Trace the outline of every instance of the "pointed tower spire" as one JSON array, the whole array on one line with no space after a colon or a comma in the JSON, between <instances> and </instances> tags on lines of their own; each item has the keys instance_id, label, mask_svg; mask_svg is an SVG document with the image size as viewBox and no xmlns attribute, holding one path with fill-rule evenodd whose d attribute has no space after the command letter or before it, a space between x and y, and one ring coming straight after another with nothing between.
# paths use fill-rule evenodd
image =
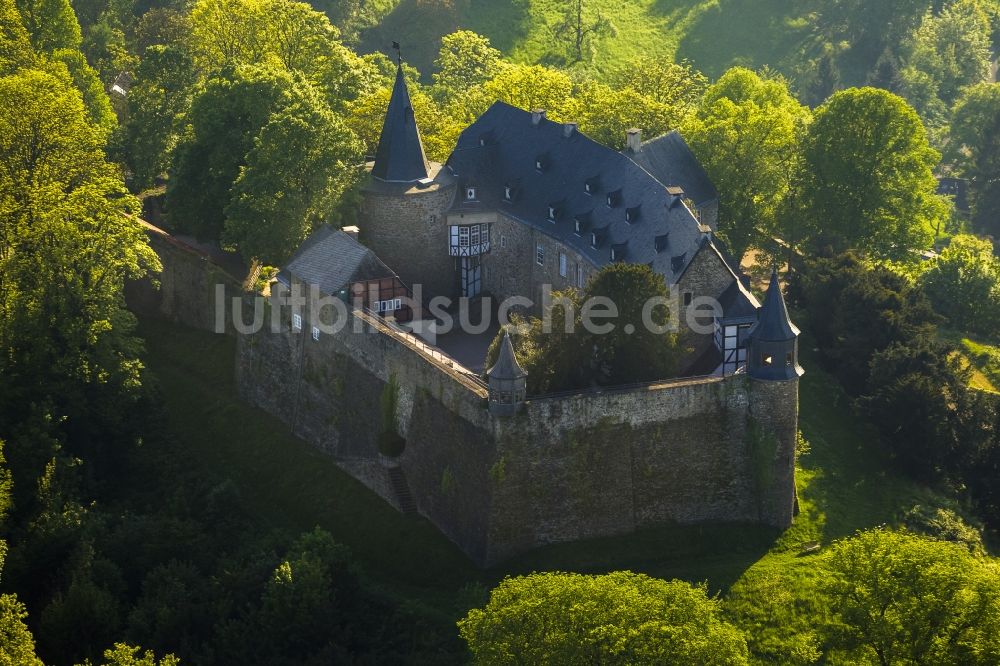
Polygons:
<instances>
[{"instance_id":1,"label":"pointed tower spire","mask_svg":"<svg viewBox=\"0 0 1000 666\"><path fill-rule=\"evenodd\" d=\"M793 379L802 375L803 371L798 362L798 343L799 329L791 322L781 290L776 269L773 269L768 289L763 304L758 312L758 320L748 333L750 350L750 356L748 360L748 372L752 378L774 380Z\"/></svg>"},{"instance_id":2,"label":"pointed tower spire","mask_svg":"<svg viewBox=\"0 0 1000 666\"><path fill-rule=\"evenodd\" d=\"M487 376L489 388L489 406L492 413L499 415L510 415L516 412L518 407L526 399L526 383L527 373L518 363L508 331L505 329L496 363L487 370Z\"/></svg>"},{"instance_id":3,"label":"pointed tower spire","mask_svg":"<svg viewBox=\"0 0 1000 666\"><path fill-rule=\"evenodd\" d=\"M755 329L761 340L776 341L781 341L794 339L799 335L800 331L790 320L787 309L781 290L776 269L772 269L769 286L762 306L759 312L759 319Z\"/></svg>"},{"instance_id":4,"label":"pointed tower spire","mask_svg":"<svg viewBox=\"0 0 1000 666\"><path fill-rule=\"evenodd\" d=\"M372 173L375 178L385 181L396 182L413 182L429 177L429 169L416 123L400 60L397 66L396 77L380 137Z\"/></svg>"}]
</instances>

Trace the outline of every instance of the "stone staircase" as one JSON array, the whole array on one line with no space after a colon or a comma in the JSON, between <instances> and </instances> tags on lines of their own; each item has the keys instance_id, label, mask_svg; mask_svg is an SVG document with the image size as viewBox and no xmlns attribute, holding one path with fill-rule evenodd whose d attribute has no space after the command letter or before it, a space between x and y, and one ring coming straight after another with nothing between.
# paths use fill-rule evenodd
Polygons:
<instances>
[{"instance_id":1,"label":"stone staircase","mask_svg":"<svg viewBox=\"0 0 1000 666\"><path fill-rule=\"evenodd\" d=\"M391 486L401 512L405 515L410 515L415 514L417 510L415 502L404 474L400 467L389 467L388 473Z\"/></svg>"}]
</instances>

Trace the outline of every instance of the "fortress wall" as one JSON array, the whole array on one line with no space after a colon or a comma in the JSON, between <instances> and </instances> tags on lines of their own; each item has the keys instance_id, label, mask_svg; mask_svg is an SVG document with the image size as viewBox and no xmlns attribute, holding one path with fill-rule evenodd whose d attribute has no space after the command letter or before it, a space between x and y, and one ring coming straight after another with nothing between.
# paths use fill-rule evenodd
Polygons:
<instances>
[{"instance_id":1,"label":"fortress wall","mask_svg":"<svg viewBox=\"0 0 1000 666\"><path fill-rule=\"evenodd\" d=\"M496 485L490 548L491 562L542 544L626 533L645 526L667 523L727 522L757 522L758 516L751 446L747 432L748 381L744 376L681 381L648 388L529 401L517 416L497 423L499 463L504 472Z\"/></svg>"},{"instance_id":2,"label":"fortress wall","mask_svg":"<svg viewBox=\"0 0 1000 666\"><path fill-rule=\"evenodd\" d=\"M162 272L156 276L159 286L149 279L127 283L125 291L126 302L131 310L144 314L157 316L198 329L214 332L216 328L216 284L222 284L227 301L244 293L240 282L202 255L153 227L146 227L150 244L161 260ZM231 322L227 322L226 333L234 334Z\"/></svg>"},{"instance_id":3,"label":"fortress wall","mask_svg":"<svg viewBox=\"0 0 1000 666\"><path fill-rule=\"evenodd\" d=\"M398 388L398 405L395 415L397 430L406 440L405 452L398 460L419 511L477 561L484 556L490 499L488 473L495 457L495 446L490 435L485 390L445 365L420 353L370 317L355 331L353 322L336 334L322 334L319 341L313 341L307 319L302 332L292 332L288 318L283 318L281 332L264 331L238 339L237 382L244 399L288 422L294 433L332 456L342 468L392 504L398 504L385 467L379 463L378 437L383 428L382 401L392 376Z\"/></svg>"}]
</instances>

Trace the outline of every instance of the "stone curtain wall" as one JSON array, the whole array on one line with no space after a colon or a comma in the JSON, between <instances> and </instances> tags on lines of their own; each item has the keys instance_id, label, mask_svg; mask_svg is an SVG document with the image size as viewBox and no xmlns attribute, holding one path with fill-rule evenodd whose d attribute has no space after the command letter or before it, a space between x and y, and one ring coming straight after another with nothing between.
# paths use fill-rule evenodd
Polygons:
<instances>
[{"instance_id":1,"label":"stone curtain wall","mask_svg":"<svg viewBox=\"0 0 1000 666\"><path fill-rule=\"evenodd\" d=\"M672 382L655 387L530 401L518 416L497 423L498 461L495 485L489 558L492 562L542 544L627 533L643 527L666 523L737 522L787 525L791 517L779 519L761 511L747 413L752 391L748 378L741 375L724 379L712 378ZM781 477L784 486L763 489L782 501L793 502L793 478ZM777 455L766 465L783 466Z\"/></svg>"},{"instance_id":2,"label":"stone curtain wall","mask_svg":"<svg viewBox=\"0 0 1000 666\"><path fill-rule=\"evenodd\" d=\"M161 260L162 272L156 276L157 285L151 280L134 281L126 285L125 294L128 307L138 313L160 317L198 329L216 332L216 284L222 284L227 304L234 297L240 297L244 292L240 282L201 254L154 227L146 227L150 244ZM225 333L234 334L231 317L226 317Z\"/></svg>"},{"instance_id":3,"label":"stone curtain wall","mask_svg":"<svg viewBox=\"0 0 1000 666\"><path fill-rule=\"evenodd\" d=\"M239 336L236 380L243 399L285 420L295 434L332 456L342 468L395 506L398 502L389 484L387 469L379 463L378 437L384 426L380 407L391 376L398 386L398 404L395 416L397 430L407 441L399 462L419 511L476 561L484 560L490 501L488 471L496 458L484 391L447 366L415 350L396 334L365 323L362 332L353 332L353 321L339 333L321 335L319 341L313 341L307 315L301 332L292 332L287 316L282 318L282 331ZM250 322L252 305L247 304L244 318Z\"/></svg>"},{"instance_id":4,"label":"stone curtain wall","mask_svg":"<svg viewBox=\"0 0 1000 666\"><path fill-rule=\"evenodd\" d=\"M419 511L480 565L491 565L513 555L546 544L627 533L643 527L667 523L761 523L782 527L789 525L794 498L793 458L796 411L783 402L791 398L796 384L754 383L745 376L680 380L649 387L531 400L512 418L494 418L488 413L484 396L438 361L426 357L391 334L369 327L362 334L345 330L313 342L308 326L294 335L286 321L282 332L239 337L238 384L245 399L286 421L297 435L331 455L341 467L392 504L397 503L378 455L381 398L392 375L400 387L396 423L407 444L399 461Z\"/></svg>"}]
</instances>

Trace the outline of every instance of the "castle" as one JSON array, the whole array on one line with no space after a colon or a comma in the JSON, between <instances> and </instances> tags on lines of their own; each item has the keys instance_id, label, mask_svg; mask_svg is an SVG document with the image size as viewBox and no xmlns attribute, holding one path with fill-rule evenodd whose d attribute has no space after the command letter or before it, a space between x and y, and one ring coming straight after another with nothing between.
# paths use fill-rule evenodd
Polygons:
<instances>
[{"instance_id":1,"label":"castle","mask_svg":"<svg viewBox=\"0 0 1000 666\"><path fill-rule=\"evenodd\" d=\"M739 267L713 232L718 194L677 133L643 143L637 130L630 131L626 150L620 153L590 140L572 123L553 123L542 110L526 111L498 102L464 131L445 165L426 160L400 67L363 194L360 237L327 228L316 231L282 269L271 289L271 307L280 312L281 328L238 335L238 388L247 400L287 421L295 433L333 456L337 464L400 509L424 515L481 566L540 545L623 533L666 523L752 523L784 528L791 523L795 507L794 464L798 414L798 331L790 321L775 274L762 305L749 291ZM424 318L423 297L521 296L539 304L543 287L578 288L603 265L620 261L648 264L674 290L682 335L693 351L684 376L650 384L546 396L526 395L526 375L505 337L496 363L481 377L405 330L401 323ZM313 298L296 310L284 299L293 287L310 285L349 304L350 325L329 334L320 331L328 312ZM710 314L688 312L706 297L718 305ZM400 440L400 451L379 448L387 432ZM416 284L424 296L412 299Z\"/></svg>"}]
</instances>

